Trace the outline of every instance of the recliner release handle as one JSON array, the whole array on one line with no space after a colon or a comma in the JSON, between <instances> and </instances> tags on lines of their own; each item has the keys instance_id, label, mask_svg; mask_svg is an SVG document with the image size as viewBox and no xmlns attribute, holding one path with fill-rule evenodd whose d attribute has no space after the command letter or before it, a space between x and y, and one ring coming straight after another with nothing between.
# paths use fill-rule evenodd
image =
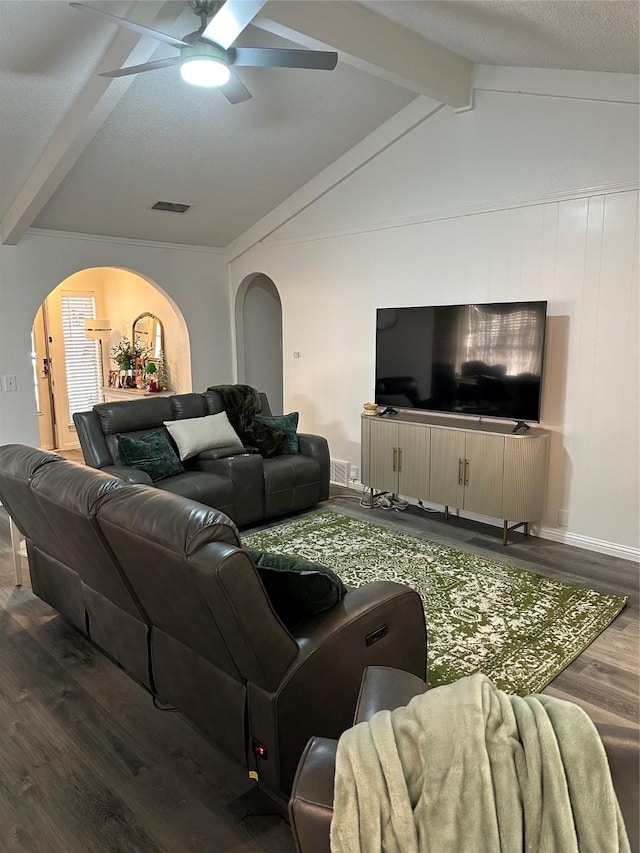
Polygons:
<instances>
[{"instance_id":1,"label":"recliner release handle","mask_svg":"<svg viewBox=\"0 0 640 853\"><path fill-rule=\"evenodd\" d=\"M388 625L383 625L377 629L366 636L366 645L367 647L372 645L387 635L388 631Z\"/></svg>"}]
</instances>

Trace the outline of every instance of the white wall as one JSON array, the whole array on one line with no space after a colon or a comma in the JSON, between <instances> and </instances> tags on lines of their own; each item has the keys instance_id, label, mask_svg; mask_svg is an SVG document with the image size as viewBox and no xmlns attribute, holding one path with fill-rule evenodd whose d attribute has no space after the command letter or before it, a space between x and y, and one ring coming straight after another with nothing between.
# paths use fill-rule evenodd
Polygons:
<instances>
[{"instance_id":1,"label":"white wall","mask_svg":"<svg viewBox=\"0 0 640 853\"><path fill-rule=\"evenodd\" d=\"M228 278L223 255L218 251L174 246L31 231L15 246L0 245L0 375L17 375L17 392L0 392L0 443L21 442L37 446L39 441L30 362L30 333L38 306L52 289L69 276L81 270L94 267L118 267L138 273L154 283L182 312L190 335L192 387L201 391L210 384L232 381L233 373Z\"/></svg>"},{"instance_id":2,"label":"white wall","mask_svg":"<svg viewBox=\"0 0 640 853\"><path fill-rule=\"evenodd\" d=\"M360 466L360 413L362 403L373 398L376 307L547 298L550 314L542 424L553 432L546 514L541 525L545 536L630 557L638 550L638 108L634 104L480 91L474 112L458 114L446 107L422 122L414 122L416 106L406 108L415 126L383 145L376 157L364 144L362 168L352 168L353 152L341 178L334 163L323 192L320 178L314 180L315 203L302 196L299 216L288 206L280 228L275 213L264 224L263 242L244 252L235 246L230 270L234 290L251 271L260 270L276 283L283 305L285 410L300 409L302 429L327 435L332 457ZM558 510L568 509L568 528L558 528Z\"/></svg>"}]
</instances>

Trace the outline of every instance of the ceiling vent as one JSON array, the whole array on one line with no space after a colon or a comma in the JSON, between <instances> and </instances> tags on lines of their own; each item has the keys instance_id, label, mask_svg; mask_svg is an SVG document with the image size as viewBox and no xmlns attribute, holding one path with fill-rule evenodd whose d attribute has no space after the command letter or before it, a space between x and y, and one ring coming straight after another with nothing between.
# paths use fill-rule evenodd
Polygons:
<instances>
[{"instance_id":1,"label":"ceiling vent","mask_svg":"<svg viewBox=\"0 0 640 853\"><path fill-rule=\"evenodd\" d=\"M169 212L180 213L185 213L190 207L190 205L170 202L162 201L158 201L153 205L151 209Z\"/></svg>"}]
</instances>

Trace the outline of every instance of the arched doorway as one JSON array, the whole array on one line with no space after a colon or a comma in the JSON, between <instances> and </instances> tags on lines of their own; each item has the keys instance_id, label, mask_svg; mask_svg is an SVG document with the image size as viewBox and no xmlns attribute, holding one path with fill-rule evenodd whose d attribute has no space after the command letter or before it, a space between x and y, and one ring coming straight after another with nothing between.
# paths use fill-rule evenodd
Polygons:
<instances>
[{"instance_id":1,"label":"arched doorway","mask_svg":"<svg viewBox=\"0 0 640 853\"><path fill-rule=\"evenodd\" d=\"M40 440L40 446L47 449L69 450L79 447L72 419L73 411L86 409L103 399L111 370L115 367L109 351L125 336L132 340L134 319L147 312L159 317L164 330L164 348L163 359L168 374L168 389L182 394L191 390L191 363L188 331L182 314L171 298L144 276L126 269L111 267L98 267L83 270L71 275L51 291L37 311L33 326L32 341L32 358ZM84 330L84 320L90 317L102 319L100 336L86 337Z\"/></svg>"},{"instance_id":2,"label":"arched doorway","mask_svg":"<svg viewBox=\"0 0 640 853\"><path fill-rule=\"evenodd\" d=\"M281 414L283 410L282 308L280 297L276 285L266 274L258 273L246 278L238 290L236 305L236 331L239 381L252 386L266 393L274 414Z\"/></svg>"}]
</instances>

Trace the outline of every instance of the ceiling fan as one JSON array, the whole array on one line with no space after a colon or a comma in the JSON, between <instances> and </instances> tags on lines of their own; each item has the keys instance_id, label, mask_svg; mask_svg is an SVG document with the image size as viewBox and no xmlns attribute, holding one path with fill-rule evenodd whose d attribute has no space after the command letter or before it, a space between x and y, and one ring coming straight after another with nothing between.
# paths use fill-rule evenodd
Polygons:
<instances>
[{"instance_id":1,"label":"ceiling fan","mask_svg":"<svg viewBox=\"0 0 640 853\"><path fill-rule=\"evenodd\" d=\"M236 104L251 98L251 93L231 70L231 66L257 67L261 66L329 70L336 68L338 56L337 52L295 49L232 47L233 43L266 4L267 0L188 0L189 4L202 23L198 29L180 39L82 3L72 1L71 7L92 12L121 26L168 44L179 49L180 55L101 73L103 77L120 77L177 65L184 80L195 85L219 88L231 103Z\"/></svg>"}]
</instances>

